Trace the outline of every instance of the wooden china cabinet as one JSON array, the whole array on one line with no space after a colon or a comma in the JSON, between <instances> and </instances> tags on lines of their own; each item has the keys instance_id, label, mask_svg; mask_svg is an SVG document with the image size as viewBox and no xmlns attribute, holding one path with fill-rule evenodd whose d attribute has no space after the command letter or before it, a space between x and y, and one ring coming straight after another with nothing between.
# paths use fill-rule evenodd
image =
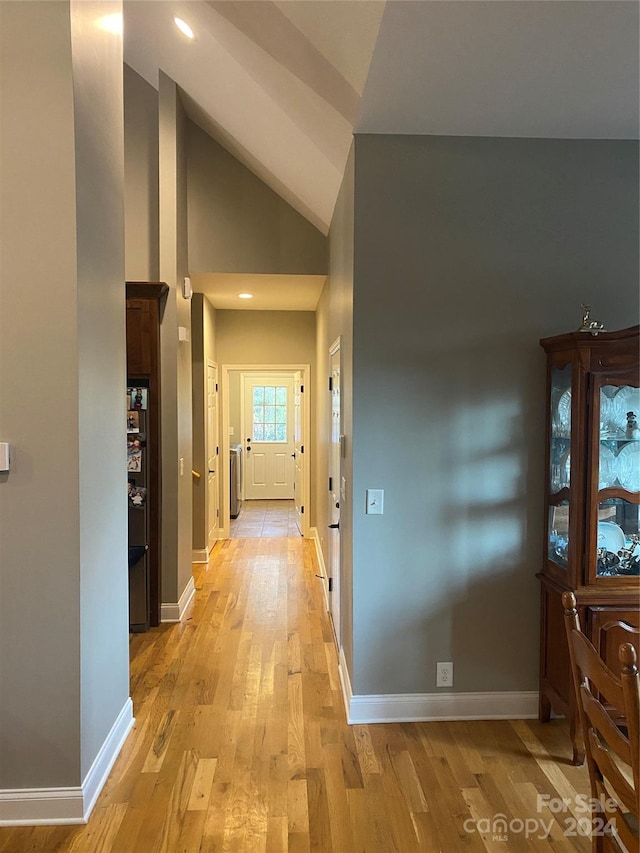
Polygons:
<instances>
[{"instance_id":1,"label":"wooden china cabinet","mask_svg":"<svg viewBox=\"0 0 640 853\"><path fill-rule=\"evenodd\" d=\"M546 515L543 568L537 576L541 582L541 635L539 711L540 721L548 721L552 710L570 718L574 764L584 761L584 750L577 724L576 700L572 684L561 597L566 589L575 592L582 626L610 668L619 670L617 651L620 642L628 641L619 622L640 626L640 428L639 326L616 332L576 332L540 341L547 355Z\"/></svg>"}]
</instances>

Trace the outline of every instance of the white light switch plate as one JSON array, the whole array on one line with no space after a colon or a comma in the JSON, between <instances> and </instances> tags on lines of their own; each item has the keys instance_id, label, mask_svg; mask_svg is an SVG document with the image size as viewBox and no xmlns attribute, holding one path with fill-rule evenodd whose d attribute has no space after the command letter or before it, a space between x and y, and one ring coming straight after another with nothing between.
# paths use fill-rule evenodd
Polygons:
<instances>
[{"instance_id":1,"label":"white light switch plate","mask_svg":"<svg viewBox=\"0 0 640 853\"><path fill-rule=\"evenodd\" d=\"M384 490L380 489L368 489L366 492L366 514L383 514L384 496Z\"/></svg>"},{"instance_id":2,"label":"white light switch plate","mask_svg":"<svg viewBox=\"0 0 640 853\"><path fill-rule=\"evenodd\" d=\"M0 472L8 472L10 469L10 447L8 443L4 442L0 442Z\"/></svg>"}]
</instances>

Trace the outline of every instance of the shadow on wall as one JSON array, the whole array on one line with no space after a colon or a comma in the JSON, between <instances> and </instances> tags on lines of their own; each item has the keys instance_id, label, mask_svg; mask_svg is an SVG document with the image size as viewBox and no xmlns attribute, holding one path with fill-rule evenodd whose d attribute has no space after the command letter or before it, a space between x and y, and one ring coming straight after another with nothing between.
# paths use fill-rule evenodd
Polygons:
<instances>
[{"instance_id":1,"label":"shadow on wall","mask_svg":"<svg viewBox=\"0 0 640 853\"><path fill-rule=\"evenodd\" d=\"M397 518L390 520L396 542L391 572L381 565L388 542L368 552L370 564L378 562L374 572L392 574L393 580L375 603L376 627L359 634L368 636L366 658L362 659L362 685L385 682L387 689L362 692L434 692L436 661L454 661L454 689L464 691L537 690L539 593L535 573L540 570L543 524L544 436L544 358L533 336L524 343L519 339L493 341L491 345L456 347L445 353L420 353L420 363L434 366L417 370L415 356L411 363L378 365L391 409L402 414L401 445L420 450L397 455L392 475L397 494L390 490L388 506L401 501L410 483L410 494ZM436 365L446 365L446 375Z\"/></svg>"}]
</instances>

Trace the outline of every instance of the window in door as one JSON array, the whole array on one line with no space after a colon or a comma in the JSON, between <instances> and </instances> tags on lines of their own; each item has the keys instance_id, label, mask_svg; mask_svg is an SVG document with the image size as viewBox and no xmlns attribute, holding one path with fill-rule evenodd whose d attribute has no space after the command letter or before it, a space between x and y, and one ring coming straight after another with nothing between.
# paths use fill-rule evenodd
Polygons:
<instances>
[{"instance_id":1,"label":"window in door","mask_svg":"<svg viewBox=\"0 0 640 853\"><path fill-rule=\"evenodd\" d=\"M253 413L252 440L259 442L277 442L284 443L288 442L287 431L287 387L276 385L253 386Z\"/></svg>"}]
</instances>

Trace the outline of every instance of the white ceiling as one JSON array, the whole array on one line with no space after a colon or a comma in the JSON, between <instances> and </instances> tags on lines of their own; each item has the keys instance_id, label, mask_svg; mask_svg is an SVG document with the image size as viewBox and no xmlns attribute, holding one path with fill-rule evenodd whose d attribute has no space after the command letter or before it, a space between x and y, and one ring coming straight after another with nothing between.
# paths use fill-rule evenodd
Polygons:
<instances>
[{"instance_id":1,"label":"white ceiling","mask_svg":"<svg viewBox=\"0 0 640 853\"><path fill-rule=\"evenodd\" d=\"M236 310L282 310L315 311L326 277L322 275L266 275L222 273L218 274L191 274L193 291L205 294L217 309ZM238 293L248 293L253 295L253 299L240 299Z\"/></svg>"},{"instance_id":2,"label":"white ceiling","mask_svg":"<svg viewBox=\"0 0 640 853\"><path fill-rule=\"evenodd\" d=\"M156 88L160 68L181 86L188 115L326 235L354 133L381 133L613 139L638 138L639 80L639 2L629 0L370 0L125 0L125 58L128 64ZM172 24L175 13L186 20L197 34L191 43Z\"/></svg>"},{"instance_id":3,"label":"white ceiling","mask_svg":"<svg viewBox=\"0 0 640 853\"><path fill-rule=\"evenodd\" d=\"M351 141L360 94L374 45L384 3L368 0L325 2L297 0L277 5L269 0L211 0L126 0L125 8L125 61L157 89L159 68L169 75L186 94L185 105L191 118L322 231L327 234ZM175 14L186 20L197 34L192 42L180 34L172 22ZM314 21L317 25L317 39L314 35Z\"/></svg>"}]
</instances>

